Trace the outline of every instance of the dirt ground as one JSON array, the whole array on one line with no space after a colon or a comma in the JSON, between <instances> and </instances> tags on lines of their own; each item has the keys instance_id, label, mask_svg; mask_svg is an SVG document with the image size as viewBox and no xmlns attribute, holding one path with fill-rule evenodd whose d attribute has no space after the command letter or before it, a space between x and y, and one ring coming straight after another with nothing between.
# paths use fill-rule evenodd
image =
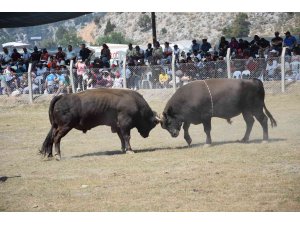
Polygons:
<instances>
[{"instance_id":1,"label":"dirt ground","mask_svg":"<svg viewBox=\"0 0 300 225\"><path fill-rule=\"evenodd\" d=\"M118 136L110 133L110 127L100 126L84 134L74 129L62 140L62 161L44 161L37 153L50 127L48 116L49 97L38 97L33 105L26 104L20 99L0 98L0 211L111 211L115 212L130 211L258 211L300 211L300 92L296 93L267 95L265 101L268 108L278 123L278 127L269 130L270 141L266 144L261 143L262 129L256 120L248 145L235 142L245 134L245 124L241 116L233 118L233 124L229 125L225 120L214 118L212 124L213 147L203 148L205 137L202 125L191 126L190 133L193 140L193 146L187 149L182 130L178 138L172 138L167 131L158 126L152 130L148 138L143 139L134 128L132 132L131 144L136 153L132 155L121 154ZM152 109L161 113L172 92L168 89L160 93L159 90L148 90L142 92Z\"/></svg>"}]
</instances>

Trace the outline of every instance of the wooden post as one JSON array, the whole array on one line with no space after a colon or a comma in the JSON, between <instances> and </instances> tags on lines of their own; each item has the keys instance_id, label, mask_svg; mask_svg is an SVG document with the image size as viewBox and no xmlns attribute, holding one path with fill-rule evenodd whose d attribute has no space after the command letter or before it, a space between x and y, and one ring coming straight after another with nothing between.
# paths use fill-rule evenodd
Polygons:
<instances>
[{"instance_id":1,"label":"wooden post","mask_svg":"<svg viewBox=\"0 0 300 225\"><path fill-rule=\"evenodd\" d=\"M123 84L123 88L127 89L125 88L127 88L126 73L126 53L123 58L123 79L124 83Z\"/></svg>"},{"instance_id":2,"label":"wooden post","mask_svg":"<svg viewBox=\"0 0 300 225\"><path fill-rule=\"evenodd\" d=\"M175 68L175 54L173 50L172 57L172 70L173 84L173 93L177 92L176 91L176 83Z\"/></svg>"},{"instance_id":3,"label":"wooden post","mask_svg":"<svg viewBox=\"0 0 300 225\"><path fill-rule=\"evenodd\" d=\"M283 94L285 91L285 59L286 47L283 47L281 57L281 90Z\"/></svg>"}]
</instances>

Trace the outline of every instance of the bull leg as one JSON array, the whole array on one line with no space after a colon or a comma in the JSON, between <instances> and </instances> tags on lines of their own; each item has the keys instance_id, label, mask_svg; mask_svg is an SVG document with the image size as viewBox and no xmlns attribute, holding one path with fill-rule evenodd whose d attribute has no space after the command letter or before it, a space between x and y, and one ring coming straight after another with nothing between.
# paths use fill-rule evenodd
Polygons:
<instances>
[{"instance_id":1,"label":"bull leg","mask_svg":"<svg viewBox=\"0 0 300 225\"><path fill-rule=\"evenodd\" d=\"M253 126L254 120L253 115L249 112L243 112L242 114L244 119L246 123L246 131L244 136L241 141L241 142L245 142L244 143L249 141L249 137Z\"/></svg>"},{"instance_id":2,"label":"bull leg","mask_svg":"<svg viewBox=\"0 0 300 225\"><path fill-rule=\"evenodd\" d=\"M130 143L130 129L125 129L121 128L121 135L123 136L125 144L125 152L130 154L131 153L135 153L132 150Z\"/></svg>"},{"instance_id":3,"label":"bull leg","mask_svg":"<svg viewBox=\"0 0 300 225\"><path fill-rule=\"evenodd\" d=\"M192 141L191 137L190 137L188 129L189 129L190 125L190 123L186 122L184 122L183 126L184 134L184 138L186 141L189 147L190 147L190 145Z\"/></svg>"},{"instance_id":4,"label":"bull leg","mask_svg":"<svg viewBox=\"0 0 300 225\"><path fill-rule=\"evenodd\" d=\"M117 133L121 141L121 148L122 152L126 153L124 152L126 152L125 147L125 141L123 137L120 129L118 127L117 132Z\"/></svg>"},{"instance_id":5,"label":"bull leg","mask_svg":"<svg viewBox=\"0 0 300 225\"><path fill-rule=\"evenodd\" d=\"M49 131L47 136L42 146L42 150L41 148L40 153L44 155L46 161L47 160L49 159L52 158L52 154L53 140L53 136L55 132L55 128L53 127L51 127L50 131Z\"/></svg>"},{"instance_id":6,"label":"bull leg","mask_svg":"<svg viewBox=\"0 0 300 225\"><path fill-rule=\"evenodd\" d=\"M206 147L210 146L212 142L211 137L211 133L210 135L211 129L211 118L207 119L203 121L204 130L205 132L207 137L206 138L206 144L203 146Z\"/></svg>"},{"instance_id":7,"label":"bull leg","mask_svg":"<svg viewBox=\"0 0 300 225\"><path fill-rule=\"evenodd\" d=\"M58 162L61 158L60 144L61 138L65 136L72 128L68 127L58 127L57 131L54 137L55 151L55 157L57 161L58 159Z\"/></svg>"},{"instance_id":8,"label":"bull leg","mask_svg":"<svg viewBox=\"0 0 300 225\"><path fill-rule=\"evenodd\" d=\"M267 117L262 110L261 111L257 113L258 112L254 113L255 118L258 120L261 125L263 129L263 141L267 142L268 140L268 119Z\"/></svg>"}]
</instances>

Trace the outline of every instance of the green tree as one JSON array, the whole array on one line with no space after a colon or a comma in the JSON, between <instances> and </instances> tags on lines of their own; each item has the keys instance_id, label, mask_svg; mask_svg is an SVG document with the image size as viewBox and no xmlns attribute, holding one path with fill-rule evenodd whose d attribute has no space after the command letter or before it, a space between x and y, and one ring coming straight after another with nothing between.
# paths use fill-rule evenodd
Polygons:
<instances>
[{"instance_id":1,"label":"green tree","mask_svg":"<svg viewBox=\"0 0 300 225\"><path fill-rule=\"evenodd\" d=\"M55 48L57 47L57 43L51 38L46 38L48 39L44 39L39 42L39 46L43 48L52 49L50 48Z\"/></svg>"},{"instance_id":2,"label":"green tree","mask_svg":"<svg viewBox=\"0 0 300 225\"><path fill-rule=\"evenodd\" d=\"M123 44L127 44L131 42L131 40L127 40L122 34L123 33L117 32L111 32L109 35L103 36L97 38L96 43L98 45L103 45L101 44L106 43Z\"/></svg>"},{"instance_id":3,"label":"green tree","mask_svg":"<svg viewBox=\"0 0 300 225\"><path fill-rule=\"evenodd\" d=\"M64 27L62 28L58 28L58 29L55 35L56 39L56 41L57 45L64 46L62 47L67 47L67 45L78 46L83 42L82 38L77 35L77 32L75 27L64 28Z\"/></svg>"},{"instance_id":4,"label":"green tree","mask_svg":"<svg viewBox=\"0 0 300 225\"><path fill-rule=\"evenodd\" d=\"M108 20L104 31L104 35L106 35L112 32L113 32L116 27L114 24L112 24L110 20Z\"/></svg>"},{"instance_id":5,"label":"green tree","mask_svg":"<svg viewBox=\"0 0 300 225\"><path fill-rule=\"evenodd\" d=\"M248 20L248 15L245 13L238 13L235 18L232 24L226 27L222 30L223 35L226 37L246 37L249 35L250 31L250 27L251 23Z\"/></svg>"},{"instance_id":6,"label":"green tree","mask_svg":"<svg viewBox=\"0 0 300 225\"><path fill-rule=\"evenodd\" d=\"M143 30L140 30L144 32L150 30L151 28L151 17L150 19L149 15L145 14L143 14L139 16L138 23L137 23L140 28Z\"/></svg>"}]
</instances>

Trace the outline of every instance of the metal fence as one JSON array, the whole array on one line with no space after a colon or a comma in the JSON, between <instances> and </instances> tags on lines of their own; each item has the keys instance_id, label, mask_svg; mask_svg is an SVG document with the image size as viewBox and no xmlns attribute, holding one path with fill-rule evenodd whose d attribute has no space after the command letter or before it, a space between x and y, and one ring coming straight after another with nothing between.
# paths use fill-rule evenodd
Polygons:
<instances>
[{"instance_id":1,"label":"metal fence","mask_svg":"<svg viewBox=\"0 0 300 225\"><path fill-rule=\"evenodd\" d=\"M143 89L166 89L173 88L174 91L183 85L194 80L201 80L215 78L242 79L248 79L257 78L263 81L266 92L276 94L284 92L293 92L293 87L300 78L300 62L295 61L290 57L286 57L284 54L280 57L237 59L231 59L229 50L227 56L224 60L212 61L199 61L191 63L178 63L173 60L171 64L152 65L142 66L127 66L124 60L123 65L108 69L98 68L89 68L79 69L71 62L70 66L64 69L56 70L51 70L38 75L32 71L30 65L28 72L19 74L1 74L0 96L28 94L31 103L34 95L69 93L82 91L87 89L104 87L107 88L129 88L134 90Z\"/></svg>"}]
</instances>

